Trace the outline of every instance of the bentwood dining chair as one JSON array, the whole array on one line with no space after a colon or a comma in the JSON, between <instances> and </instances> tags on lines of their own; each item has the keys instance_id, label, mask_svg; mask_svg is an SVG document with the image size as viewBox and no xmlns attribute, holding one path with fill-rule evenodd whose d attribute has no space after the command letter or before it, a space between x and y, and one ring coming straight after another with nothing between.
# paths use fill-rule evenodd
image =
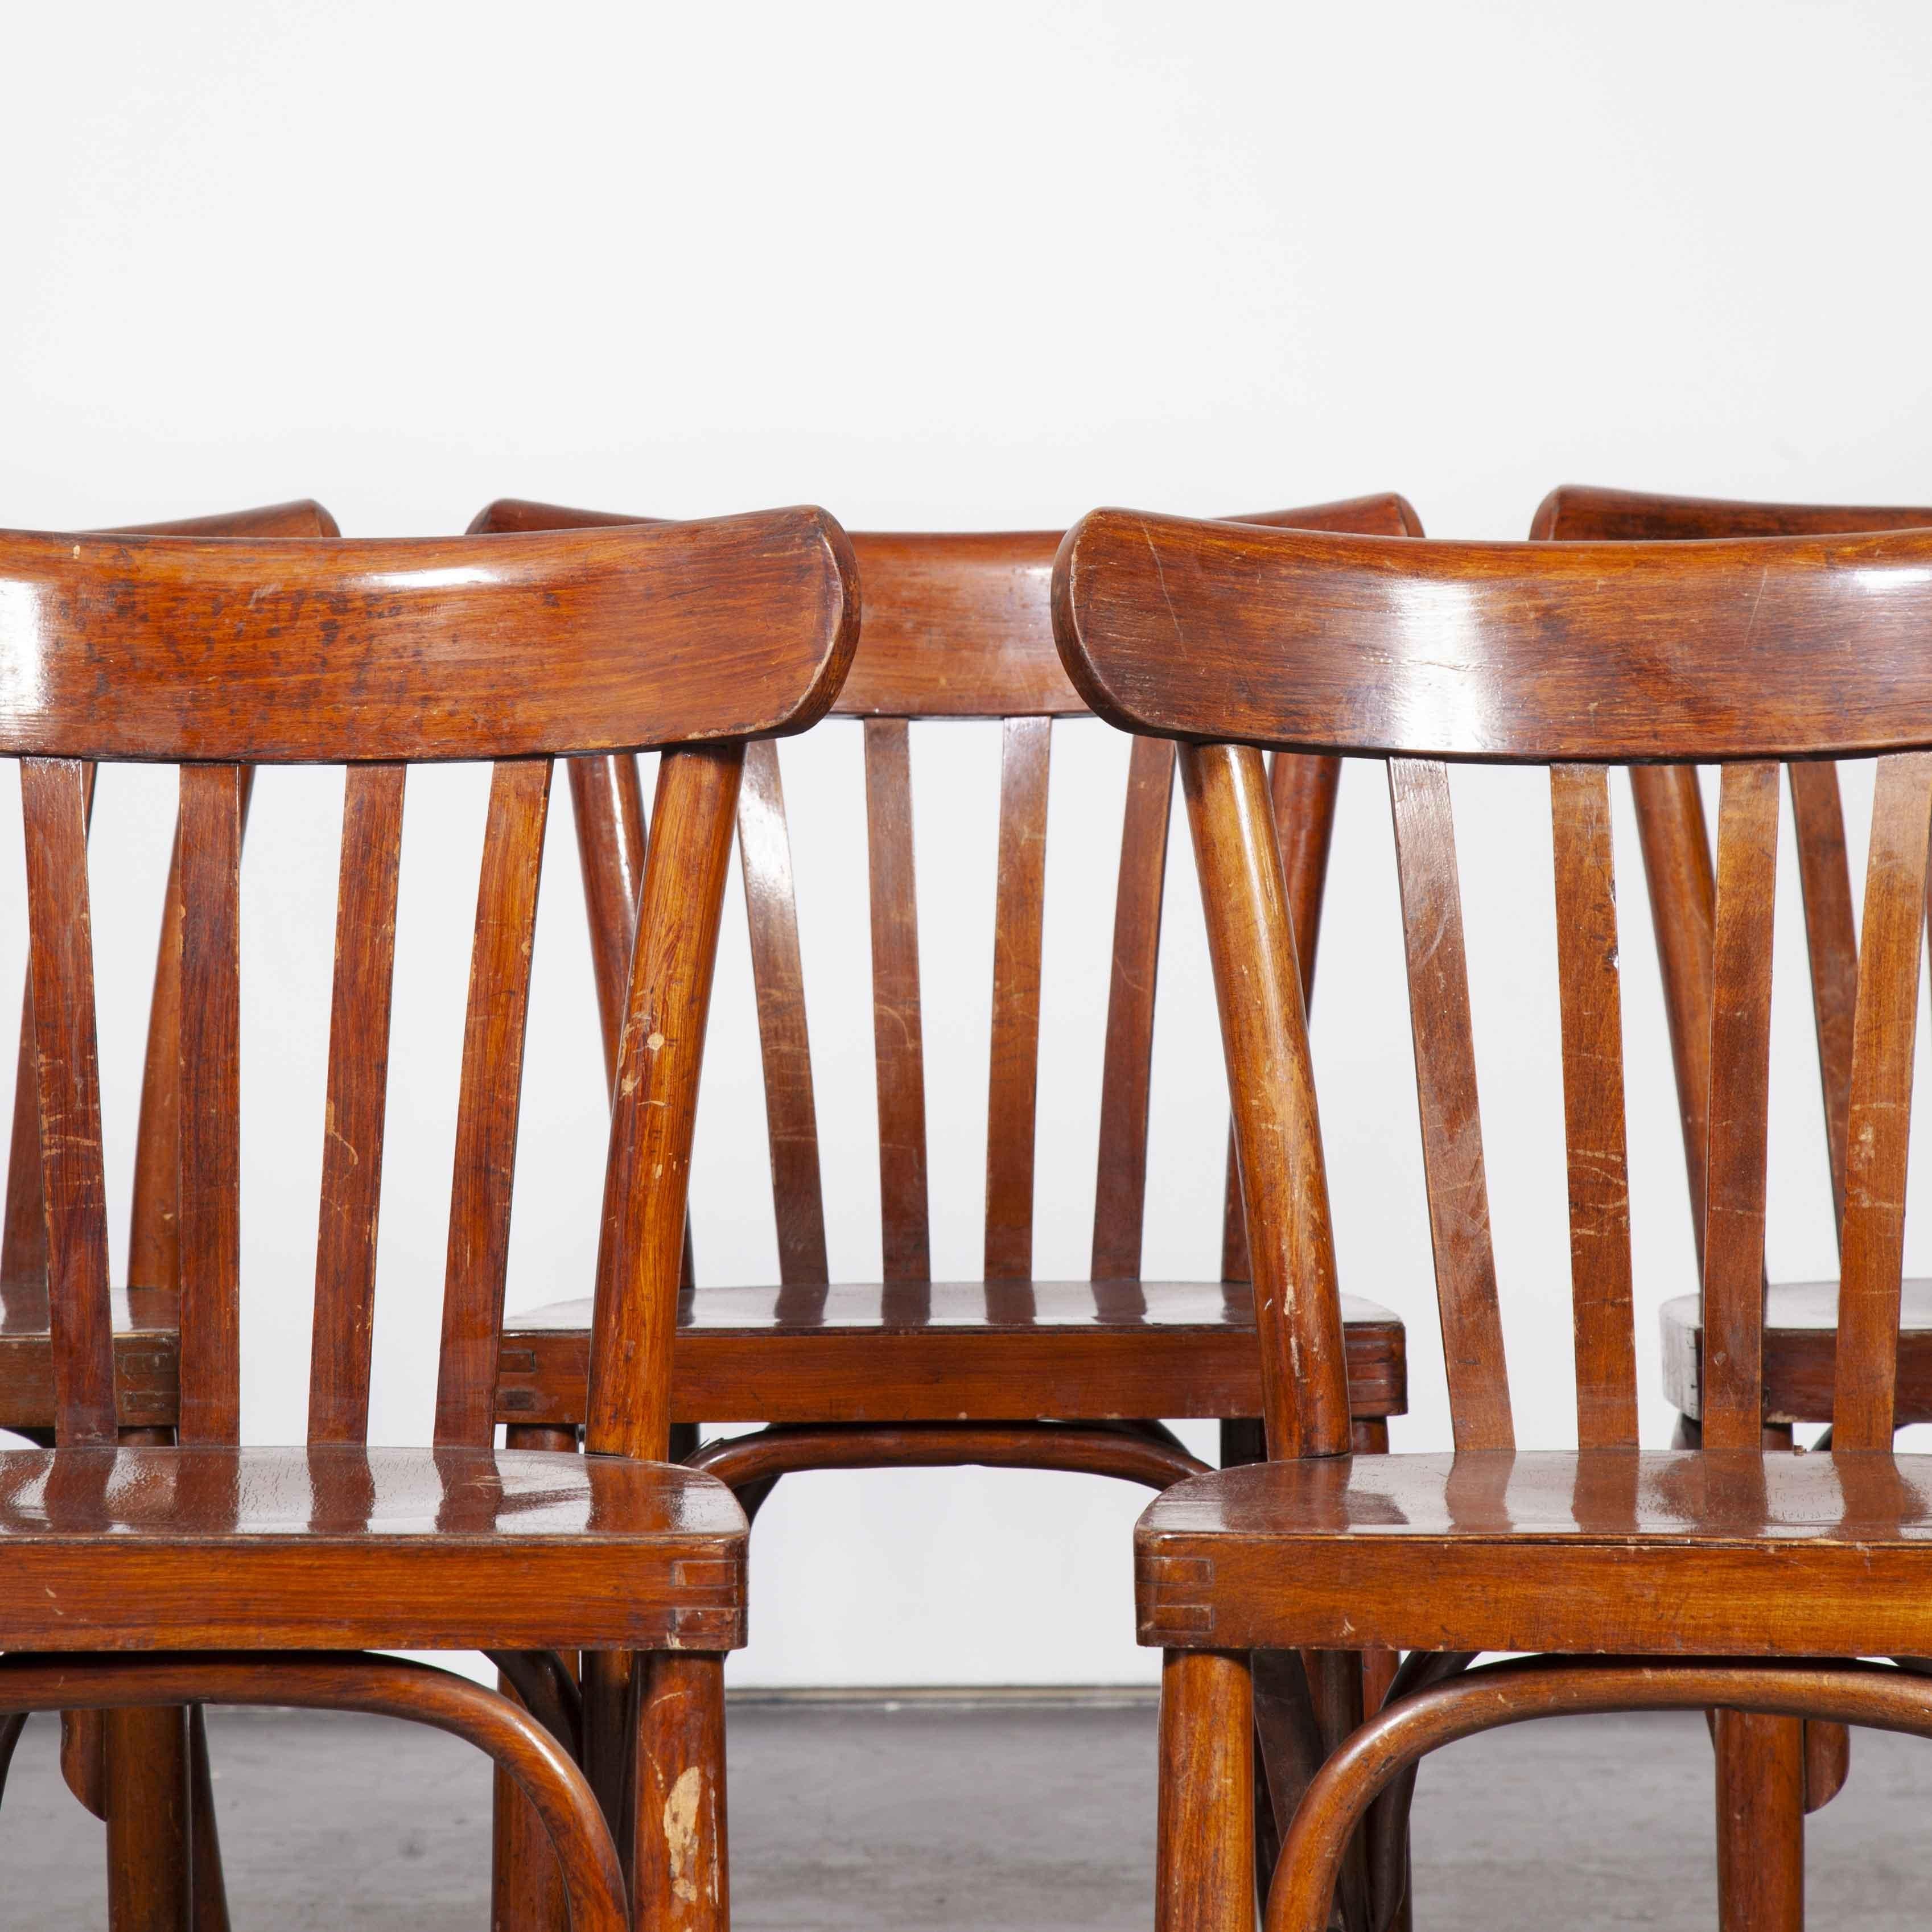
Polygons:
<instances>
[{"instance_id":1,"label":"bentwood dining chair","mask_svg":"<svg viewBox=\"0 0 1932 1932\"><path fill-rule=\"evenodd\" d=\"M488 1752L543 1820L577 1928L724 1923L722 1654L743 1640L745 1519L721 1484L665 1462L670 1348L692 1120L744 740L811 724L836 692L856 640L856 577L842 531L806 509L656 529L420 543L0 536L0 748L21 760L56 1446L0 1453L0 1708L10 1735L33 1709L174 1710L174 1760L186 1761L189 1707L208 1700L362 1708L440 1726ZM584 1456L495 1450L492 1418L534 916L553 757L662 746L654 846L642 884L611 1120ZM346 766L307 1444L292 1449L238 1446L238 893L243 768L321 762ZM179 1313L175 1443L120 1442L106 1236L86 842L89 766L125 760L182 765L176 844ZM366 1447L376 1229L403 798L410 763L492 760L460 1080L434 1448ZM185 1832L140 1866L110 1869L115 1923L184 1928L197 1906ZM370 1651L488 1648L519 1690L520 1704L454 1676ZM584 1654L580 1688L558 1649Z\"/></svg>"},{"instance_id":2,"label":"bentwood dining chair","mask_svg":"<svg viewBox=\"0 0 1932 1932\"><path fill-rule=\"evenodd\" d=\"M1250 1652L1384 1646L1408 1652L1383 1709L1311 1771L1268 1906L1270 1932L1323 1932L1336 1900L1351 1927L1387 1924L1406 1888L1401 1822L1419 1760L1456 1737L1545 1714L1664 1708L1870 1724L1932 1736L1932 1682L1870 1658L1922 1655L1932 1644L1932 1460L1892 1454L1906 1154L1932 790L1932 533L1730 542L1403 545L1100 512L1070 532L1055 567L1055 626L1069 673L1096 710L1126 730L1179 738L1235 1106L1256 1289L1270 1462L1176 1485L1148 1509L1136 1534L1142 1640L1164 1647L1159 1922L1166 1928L1249 1927ZM1450 1454L1351 1456L1334 1255L1306 1027L1257 746L1385 760L1393 806L1435 1265L1456 1450ZM1608 766L1722 764L1712 956L1702 1447L1640 1452ZM1448 765L1463 760L1550 766L1580 1449L1556 1454L1516 1450L1490 1237ZM1876 790L1855 1004L1833 1449L1802 1456L1762 1448L1763 1250L1773 905L1781 762L1874 757ZM1802 1924L1802 1880L1774 1858L1768 1876L1718 1867L1724 1923ZM1529 1654L1472 1670L1481 1652Z\"/></svg>"},{"instance_id":3,"label":"bentwood dining chair","mask_svg":"<svg viewBox=\"0 0 1932 1932\"><path fill-rule=\"evenodd\" d=\"M1169 744L1150 738L1132 747L1119 862L1089 1279L1033 1280L1035 1130L1048 785L1054 721L1087 716L1054 656L1048 597L1058 532L974 535L854 534L865 602L857 656L833 716L862 722L867 799L884 1268L879 1282L830 1283L813 1080L788 824L776 747L749 748L738 825L762 1052L779 1265L776 1286L692 1283L682 1297L672 1403L690 1459L730 1481L751 1514L784 1474L840 1467L985 1464L1066 1469L1162 1485L1202 1468L1157 1418L1220 1418L1224 1464L1258 1456L1260 1379L1232 1144L1220 1282L1144 1281L1142 1264L1155 995L1174 762ZM982 1281L931 1282L920 937L915 902L910 731L970 718L1003 720ZM570 768L608 1052L644 827L634 763L626 758ZM496 1412L513 1442L568 1442L581 1419L588 1303L574 1300L512 1316L504 1334ZM1271 782L1306 972L1312 974L1340 761L1312 757L1278 760ZM1390 1310L1353 1298L1345 1305L1352 1412L1358 1446L1379 1450L1406 1399L1403 1328ZM1393 494L1258 516L1256 523L1419 536L1414 511ZM472 530L530 530L628 520L507 500L481 512ZM1363 1684L1335 1687L1336 1726L1378 1699L1394 1660L1373 1658ZM698 1423L761 1422L761 1430L700 1447ZM1272 1856L1270 1814L1261 1818L1262 1869Z\"/></svg>"},{"instance_id":4,"label":"bentwood dining chair","mask_svg":"<svg viewBox=\"0 0 1932 1932\"><path fill-rule=\"evenodd\" d=\"M1632 766L1630 777L1665 994L1697 1252L1702 1259L1715 879L1703 801L1694 766ZM1787 765L1823 1106L1834 1235L1843 1218L1858 947L1837 766L1814 760ZM1642 542L1847 533L1932 527L1932 508L1778 504L1658 495L1574 485L1553 490L1538 508L1532 539ZM1766 1722L1718 1726L1720 1749L1750 1751L1724 1769L1727 1791L1749 1796L1720 1814L1719 1829L1749 1833L1732 1855L1760 1873L1802 1863L1802 1816L1836 1796L1849 1772L1849 1734L1832 1726ZM1766 1446L1791 1446L1795 1426L1828 1424L1832 1412L1838 1283L1834 1280L1767 1283L1763 1353ZM1678 1413L1678 1442L1694 1447L1702 1416L1702 1327L1699 1295L1667 1300L1660 1312L1665 1390ZM1907 1280L1903 1288L1896 1412L1900 1424L1932 1420L1932 1281Z\"/></svg>"},{"instance_id":5,"label":"bentwood dining chair","mask_svg":"<svg viewBox=\"0 0 1932 1932\"><path fill-rule=\"evenodd\" d=\"M177 1245L173 1237L177 1061L172 1047L178 1015L178 910L171 886L166 898L142 1099L128 1286L113 1291L115 1383L122 1440L131 1442L166 1441L176 1419ZM200 1800L155 1780L178 1770L165 1748L158 1755L140 1748L142 1728L172 1720L146 1712L70 1712L63 1716L62 1770L76 1796L106 1824L110 1862L130 1868L144 1863L158 1834L195 1829L194 1862L211 1917L219 1912L220 1868L204 1729L198 1708L190 1713L190 1772ZM0 1244L0 1430L52 1446L56 1410L30 986L25 994ZM336 520L321 504L305 500L204 518L129 526L118 534L240 538L338 536ZM11 1744L0 1741L0 1784Z\"/></svg>"}]
</instances>

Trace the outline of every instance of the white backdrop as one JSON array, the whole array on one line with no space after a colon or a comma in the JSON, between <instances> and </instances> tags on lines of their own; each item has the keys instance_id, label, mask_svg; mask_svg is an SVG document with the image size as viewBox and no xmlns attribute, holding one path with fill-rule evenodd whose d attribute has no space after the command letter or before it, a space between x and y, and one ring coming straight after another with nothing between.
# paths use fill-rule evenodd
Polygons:
<instances>
[{"instance_id":1,"label":"white backdrop","mask_svg":"<svg viewBox=\"0 0 1932 1932\"><path fill-rule=\"evenodd\" d=\"M827 6L810 8L244 4L16 9L0 32L0 158L11 192L0 270L0 523L74 527L315 494L352 534L458 530L498 493L680 515L821 501L855 527L1057 526L1101 502L1202 513L1403 489L1436 534L1510 536L1551 484L1573 479L1814 500L1931 499L1921 190L1932 149L1932 16L1916 5L1630 5L1590 18L1541 4ZM819 1476L790 1483L760 1520L752 1647L733 1666L746 1684L1118 1682L1150 1676L1132 1640L1126 1539L1139 1492L1084 1478L974 1473ZM251 826L244 890L247 1432L289 1440L300 1432L320 1130L340 776L280 773L264 780ZM1519 1431L1526 1442L1568 1441L1570 1357L1546 806L1534 776L1460 775L1475 1020ZM1352 772L1344 789L1315 1018L1344 1279L1410 1322L1414 1408L1398 1445L1446 1442L1385 806L1376 773ZM393 1440L426 1439L482 776L472 770L412 778L404 882L382 1247L376 1426ZM990 727L929 727L914 734L936 1273L979 1268L998 736ZM1102 727L1058 734L1053 778L1036 1270L1043 1278L1084 1268L1122 748ZM832 727L784 752L802 895L835 1276L875 1271L878 1190L856 729ZM568 812L560 796L542 920L512 1270L513 1305L587 1284L597 1192L601 1076ZM1160 1003L1150 1274L1212 1275L1225 1102L1191 869L1178 846ZM171 781L118 772L104 781L94 836L110 1189L122 1255L140 1042L171 810ZM1666 1439L1651 1307L1691 1282L1688 1218L1644 898L1624 802L1626 1021L1647 1440ZM728 921L701 1121L694 1209L700 1268L710 1280L770 1279L775 1267L742 907ZM1787 868L1772 1198L1774 1271L1828 1269L1833 1252L1792 872ZM14 789L0 787L0 1012L12 1012L23 952Z\"/></svg>"}]
</instances>

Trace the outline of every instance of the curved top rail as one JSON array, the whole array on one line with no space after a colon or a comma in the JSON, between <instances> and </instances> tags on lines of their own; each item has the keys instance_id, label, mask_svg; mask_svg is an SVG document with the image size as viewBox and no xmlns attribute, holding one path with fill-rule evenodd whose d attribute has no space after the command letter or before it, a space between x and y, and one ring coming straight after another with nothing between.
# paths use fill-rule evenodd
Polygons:
<instances>
[{"instance_id":1,"label":"curved top rail","mask_svg":"<svg viewBox=\"0 0 1932 1932\"><path fill-rule=\"evenodd\" d=\"M340 533L337 520L323 505L314 500L304 498L232 512L112 527L104 534L244 538L279 537L339 538Z\"/></svg>"},{"instance_id":2,"label":"curved top rail","mask_svg":"<svg viewBox=\"0 0 1932 1932\"><path fill-rule=\"evenodd\" d=\"M852 532L863 590L862 638L852 670L831 709L842 716L920 718L1084 716L1088 707L1068 680L1054 647L1051 613L1052 571L1060 532ZM1405 497L1385 492L1288 511L1243 513L1240 520L1277 526L1420 536L1421 523ZM470 526L472 532L606 526L638 520L506 497L487 506Z\"/></svg>"},{"instance_id":3,"label":"curved top rail","mask_svg":"<svg viewBox=\"0 0 1932 1932\"><path fill-rule=\"evenodd\" d=\"M1932 746L1932 531L1840 537L1644 544L1420 542L1282 531L1102 509L1070 531L1054 565L1054 620L1069 677L1094 711L1135 733L1336 752L1514 761L1682 762L1836 757Z\"/></svg>"},{"instance_id":4,"label":"curved top rail","mask_svg":"<svg viewBox=\"0 0 1932 1932\"><path fill-rule=\"evenodd\" d=\"M1539 506L1531 529L1532 538L1641 541L1814 535L1932 527L1932 507L1798 505L1639 492L1567 484L1550 491Z\"/></svg>"},{"instance_id":5,"label":"curved top rail","mask_svg":"<svg viewBox=\"0 0 1932 1932\"><path fill-rule=\"evenodd\" d=\"M0 753L101 759L253 763L512 758L796 731L824 715L848 669L857 635L857 572L844 532L824 511L805 507L698 523L476 538L300 541L0 533Z\"/></svg>"}]
</instances>

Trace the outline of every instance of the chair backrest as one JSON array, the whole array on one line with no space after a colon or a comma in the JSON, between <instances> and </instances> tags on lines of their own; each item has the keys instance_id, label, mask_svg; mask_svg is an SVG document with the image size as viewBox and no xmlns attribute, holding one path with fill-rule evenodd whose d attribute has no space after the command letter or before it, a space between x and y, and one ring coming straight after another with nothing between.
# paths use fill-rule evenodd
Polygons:
<instances>
[{"instance_id":1,"label":"chair backrest","mask_svg":"<svg viewBox=\"0 0 1932 1932\"><path fill-rule=\"evenodd\" d=\"M925 1081L908 724L923 719L999 718L1003 726L985 1208L984 1277L1019 1284L1032 1280L1034 1148L1048 784L1052 721L1088 714L1054 652L1048 599L1058 532L916 535L854 532L864 604L859 652L833 713L863 721L884 1272L890 1283L930 1280ZM1173 770L1172 746L1149 739L1132 748L1120 857L1104 1059L1091 1274L1096 1280L1138 1281L1142 1260L1154 1016ZM739 826L762 1052L782 1286L810 1291L829 1280L815 1108L788 831L775 748L758 745L748 752ZM644 834L635 771L572 767L572 784L596 950L605 962L617 956ZM1339 772L1336 760L1282 758L1271 781L1306 970L1311 973ZM1384 494L1245 518L1258 524L1396 535L1422 533L1415 512L1400 496ZM632 520L507 499L481 512L472 530L551 529ZM1225 1278L1246 1279L1246 1248L1231 1150L1222 1244ZM611 969L598 969L608 1040Z\"/></svg>"},{"instance_id":2,"label":"chair backrest","mask_svg":"<svg viewBox=\"0 0 1932 1932\"><path fill-rule=\"evenodd\" d=\"M1339 1454L1349 1446L1346 1372L1322 1148L1294 951L1256 746L1379 758L1388 766L1432 1232L1454 1439L1460 1449L1514 1446L1478 1112L1448 761L1550 766L1579 1439L1586 1447L1635 1445L1636 1412L1618 971L1606 767L1646 762L1723 764L1712 948L1703 1442L1712 1450L1760 1444L1769 1013L1780 762L1876 755L1876 797L1854 1017L1834 1442L1845 1450L1888 1448L1894 1398L1912 1053L1932 796L1932 534L1649 544L1390 543L1099 512L1070 532L1055 566L1055 627L1067 670L1094 709L1126 730L1179 737L1230 1071L1250 1221L1270 1454Z\"/></svg>"},{"instance_id":3,"label":"chair backrest","mask_svg":"<svg viewBox=\"0 0 1932 1932\"><path fill-rule=\"evenodd\" d=\"M309 1439L353 1443L366 1431L391 982L405 768L412 761L492 761L462 1058L436 1418L439 1444L490 1442L535 914L552 758L662 746L656 839L644 879L623 1011L598 1268L587 1438L594 1450L662 1456L668 1435L668 1371L692 1110L744 739L810 724L836 693L856 640L856 576L842 531L809 508L676 526L488 539L361 542L0 535L0 752L21 760L36 1060L58 1431L64 1442L112 1442L115 1422L86 832L87 764L121 759L178 764L180 1439L233 1442L239 1420L238 903L242 768L268 764L346 765L315 1303Z\"/></svg>"},{"instance_id":4,"label":"chair backrest","mask_svg":"<svg viewBox=\"0 0 1932 1932\"><path fill-rule=\"evenodd\" d=\"M152 1004L136 1142L129 1273L130 1282L173 1290L179 1280L176 1203L178 1181L178 1056L174 1048L178 1019L178 923L172 860ZM23 994L21 1034L7 1174L4 1221L0 1221L0 1284L44 1286L46 1270L46 1240L34 1076L31 985ZM110 534L233 538L338 537L337 520L320 503L304 500L219 515L122 527ZM243 812L245 822L248 782L244 780Z\"/></svg>"},{"instance_id":5,"label":"chair backrest","mask_svg":"<svg viewBox=\"0 0 1932 1932\"><path fill-rule=\"evenodd\" d=\"M1630 778L1663 981L1700 1267L1705 1244L1705 1148L1708 1130L1709 1018L1715 880L1706 817L1694 766L1633 766ZM1798 854L1836 1234L1844 1215L1857 950L1842 806L1835 766L1826 760L1786 766ZM1567 485L1551 491L1539 507L1530 532L1532 540L1648 541L1837 534L1932 527L1932 508L1807 506L1708 500Z\"/></svg>"}]
</instances>

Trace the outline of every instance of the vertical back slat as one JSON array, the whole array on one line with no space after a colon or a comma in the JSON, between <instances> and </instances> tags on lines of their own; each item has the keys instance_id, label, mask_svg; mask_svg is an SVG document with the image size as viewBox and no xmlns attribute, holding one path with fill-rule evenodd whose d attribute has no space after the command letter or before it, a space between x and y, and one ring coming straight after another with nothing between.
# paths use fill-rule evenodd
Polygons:
<instances>
[{"instance_id":1,"label":"vertical back slat","mask_svg":"<svg viewBox=\"0 0 1932 1932\"><path fill-rule=\"evenodd\" d=\"M677 1276L698 1088L742 758L742 746L667 749L661 761L653 827L621 1040L598 1264L586 1445L589 1451L662 1460L668 1453Z\"/></svg>"},{"instance_id":2,"label":"vertical back slat","mask_svg":"<svg viewBox=\"0 0 1932 1932\"><path fill-rule=\"evenodd\" d=\"M62 1443L110 1444L117 1439L86 843L86 770L80 761L28 758L20 763L30 930L29 985L34 1015L38 1160L43 1180L57 1437Z\"/></svg>"},{"instance_id":3,"label":"vertical back slat","mask_svg":"<svg viewBox=\"0 0 1932 1932\"><path fill-rule=\"evenodd\" d=\"M1101 1098L1100 1138L1090 1273L1095 1280L1139 1279L1144 1235L1152 1046L1174 757L1170 740L1136 737L1132 740L1117 892Z\"/></svg>"},{"instance_id":4,"label":"vertical back slat","mask_svg":"<svg viewBox=\"0 0 1932 1932\"><path fill-rule=\"evenodd\" d=\"M1834 1418L1834 1448L1846 1450L1889 1450L1894 1430L1906 1174L1923 920L1932 812L1932 754L1921 752L1884 758L1878 761L1864 910L1850 1084Z\"/></svg>"},{"instance_id":5,"label":"vertical back slat","mask_svg":"<svg viewBox=\"0 0 1932 1932\"><path fill-rule=\"evenodd\" d=\"M1715 878L1697 772L1694 766L1638 766L1630 772L1654 929L1658 948L1689 1189L1694 1238L1700 1274L1705 1261L1709 1109L1712 950L1715 914Z\"/></svg>"},{"instance_id":6,"label":"vertical back slat","mask_svg":"<svg viewBox=\"0 0 1932 1932\"><path fill-rule=\"evenodd\" d=\"M45 1286L47 1280L48 1249L39 1131L32 983L30 973L23 985L21 1028L3 1221L0 1221L0 1283ZM83 766L86 818L90 825L97 769L91 762Z\"/></svg>"},{"instance_id":7,"label":"vertical back slat","mask_svg":"<svg viewBox=\"0 0 1932 1932\"><path fill-rule=\"evenodd\" d=\"M1439 762L1391 758L1388 765L1404 928L1420 1113L1432 1244L1454 1441L1458 1449L1513 1448L1514 1436L1491 1235L1468 994L1466 958L1448 772Z\"/></svg>"},{"instance_id":8,"label":"vertical back slat","mask_svg":"<svg viewBox=\"0 0 1932 1932\"><path fill-rule=\"evenodd\" d=\"M868 718L864 725L874 980L874 1004L880 1166L884 1278L887 1283L930 1281L927 1151L908 730L904 719Z\"/></svg>"},{"instance_id":9,"label":"vertical back slat","mask_svg":"<svg viewBox=\"0 0 1932 1932\"><path fill-rule=\"evenodd\" d=\"M1607 772L1602 766L1553 766L1550 776L1580 1448L1636 1447L1637 1402L1622 1042L1614 867Z\"/></svg>"},{"instance_id":10,"label":"vertical back slat","mask_svg":"<svg viewBox=\"0 0 1932 1932\"><path fill-rule=\"evenodd\" d=\"M636 904L645 861L646 830L635 755L626 754L573 758L566 764L590 934L592 964L608 1081L614 1080L634 925Z\"/></svg>"},{"instance_id":11,"label":"vertical back slat","mask_svg":"<svg viewBox=\"0 0 1932 1932\"><path fill-rule=\"evenodd\" d=\"M488 1446L494 1430L494 1395L502 1312L532 945L550 776L548 760L500 762L493 770L471 964L460 1090L435 1426L437 1444Z\"/></svg>"},{"instance_id":12,"label":"vertical back slat","mask_svg":"<svg viewBox=\"0 0 1932 1932\"><path fill-rule=\"evenodd\" d=\"M984 1275L988 1280L1030 1280L1045 866L1052 721L1046 716L1009 718L1004 724L988 1094Z\"/></svg>"},{"instance_id":13,"label":"vertical back slat","mask_svg":"<svg viewBox=\"0 0 1932 1932\"><path fill-rule=\"evenodd\" d=\"M1274 815L1286 876L1300 961L1304 1008L1311 1004L1315 963L1341 768L1340 758L1278 753L1270 758L1270 788ZM1222 1279L1229 1281L1248 1279L1249 1261L1234 1139L1231 1126L1225 1167Z\"/></svg>"},{"instance_id":14,"label":"vertical back slat","mask_svg":"<svg viewBox=\"0 0 1932 1932\"><path fill-rule=\"evenodd\" d=\"M358 1443L366 1439L398 885L406 767L398 764L351 767L346 774L310 1373L308 1438L316 1442Z\"/></svg>"},{"instance_id":15,"label":"vertical back slat","mask_svg":"<svg viewBox=\"0 0 1932 1932\"><path fill-rule=\"evenodd\" d=\"M646 861L646 829L637 756L626 753L578 756L566 760L587 916L607 1081L614 1081L620 1033L630 967L637 905ZM688 1286L695 1280L692 1241L688 1226L684 1237L682 1279Z\"/></svg>"},{"instance_id":16,"label":"vertical back slat","mask_svg":"<svg viewBox=\"0 0 1932 1932\"><path fill-rule=\"evenodd\" d=\"M1779 801L1779 768L1773 764L1726 765L1722 775L1717 867L1709 1052L1710 1087L1703 1301L1704 1365L1702 1398L1703 1440L1708 1448L1757 1448L1761 1442L1764 1244L1772 947Z\"/></svg>"},{"instance_id":17,"label":"vertical back slat","mask_svg":"<svg viewBox=\"0 0 1932 1932\"><path fill-rule=\"evenodd\" d=\"M824 1286L829 1275L815 1103L790 842L776 746L764 740L746 746L738 808L738 833L759 1025L782 1286Z\"/></svg>"},{"instance_id":18,"label":"vertical back slat","mask_svg":"<svg viewBox=\"0 0 1932 1932\"><path fill-rule=\"evenodd\" d=\"M1845 1209L1846 1137L1858 980L1858 951L1839 788L1835 766L1820 760L1787 766L1798 857L1834 1204L1834 1228L1841 1226Z\"/></svg>"},{"instance_id":19,"label":"vertical back slat","mask_svg":"<svg viewBox=\"0 0 1932 1932\"><path fill-rule=\"evenodd\" d=\"M180 1385L178 1438L185 1443L232 1444L238 1439L240 1397L239 1275L239 875L242 773L232 764L182 766L179 824L180 983Z\"/></svg>"},{"instance_id":20,"label":"vertical back slat","mask_svg":"<svg viewBox=\"0 0 1932 1932\"><path fill-rule=\"evenodd\" d=\"M1269 1455L1277 1458L1347 1454L1352 1439L1345 1346L1336 1289L1329 1207L1294 934L1260 754L1250 747L1183 746L1179 760L1202 884L1238 1144L1246 1151L1256 1321L1262 1368L1262 1416Z\"/></svg>"},{"instance_id":21,"label":"vertical back slat","mask_svg":"<svg viewBox=\"0 0 1932 1932\"><path fill-rule=\"evenodd\" d=\"M22 993L21 1025L3 1222L0 1226L0 1282L9 1285L44 1284L47 1278L48 1251L38 1124L33 997L30 975Z\"/></svg>"},{"instance_id":22,"label":"vertical back slat","mask_svg":"<svg viewBox=\"0 0 1932 1932\"><path fill-rule=\"evenodd\" d=\"M170 861L149 1015L134 1156L128 1271L130 1284L178 1290L180 1278L178 1201L180 1174L178 1032L181 1008L178 826ZM244 850L255 768L243 766L240 788L242 837Z\"/></svg>"}]
</instances>

